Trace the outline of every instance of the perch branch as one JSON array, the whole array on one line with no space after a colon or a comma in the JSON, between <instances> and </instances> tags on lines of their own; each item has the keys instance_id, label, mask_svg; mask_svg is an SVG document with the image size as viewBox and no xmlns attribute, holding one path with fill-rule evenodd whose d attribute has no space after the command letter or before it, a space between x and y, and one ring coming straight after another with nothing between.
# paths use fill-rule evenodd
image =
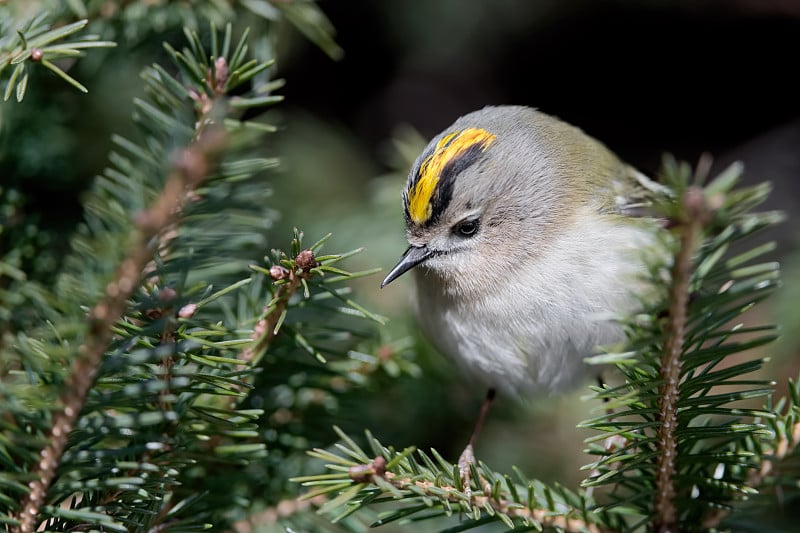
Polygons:
<instances>
[{"instance_id":1,"label":"perch branch","mask_svg":"<svg viewBox=\"0 0 800 533\"><path fill-rule=\"evenodd\" d=\"M674 481L676 470L677 440L676 435L681 363L681 356L684 342L694 250L699 232L709 217L703 190L697 187L689 187L683 198L685 220L681 220L679 248L672 271L672 282L669 299L670 303L667 328L667 337L661 359L660 376L661 383L658 405L659 425L657 435L659 452L656 466L654 530L660 533L676 532L678 517L675 502L676 491Z\"/></svg>"}]
</instances>

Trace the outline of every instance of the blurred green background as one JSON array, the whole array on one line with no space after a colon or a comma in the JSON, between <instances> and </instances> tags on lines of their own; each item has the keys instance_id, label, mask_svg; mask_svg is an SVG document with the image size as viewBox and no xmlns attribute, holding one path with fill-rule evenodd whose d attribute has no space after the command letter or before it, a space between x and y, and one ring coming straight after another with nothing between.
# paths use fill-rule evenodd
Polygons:
<instances>
[{"instance_id":1,"label":"blurred green background","mask_svg":"<svg viewBox=\"0 0 800 533\"><path fill-rule=\"evenodd\" d=\"M583 128L643 171L656 175L664 151L694 163L704 151L713 154L717 170L736 160L744 160L749 184L771 179L776 189L767 208L786 210L789 221L762 238L779 240L778 256L785 261L785 289L752 318L778 321L786 332L765 372L776 379L798 375L800 258L796 215L800 196L800 81L796 75L800 33L800 2L772 0L650 1L402 0L323 2L319 5L335 25L344 56L336 62L288 25L281 25L278 44L264 41L255 44L262 54L276 53L274 76L286 79L286 102L270 113L282 132L270 138L268 151L281 157L283 166L269 177L279 221L270 230L272 246L287 248L293 227L300 227L312 241L333 231L328 250L337 251L364 246L366 251L349 262L351 268L391 267L405 248L400 193L408 166L426 140L463 114L486 105L510 103L534 106ZM183 43L183 35L155 30L118 32L121 47L88 55L75 66L75 77L92 82L85 97L40 68L23 103L0 106L0 175L4 195L14 195L20 227L38 228L29 250L30 270L43 279L52 274L67 246L65 238L81 217L80 196L107 163L111 133L130 134L131 99L143 93L138 73L145 64L164 58L161 42ZM356 431L368 427L387 444L433 446L455 461L467 440L484 391L456 375L453 368L417 337L408 299L410 279L404 278L380 291L380 275L358 281L359 301L392 319L386 330L387 339L409 337L419 342L418 361L425 371L421 379L403 378L368 394L368 417L360 410L329 422ZM588 461L576 423L603 406L581 401L585 388L557 398L535 398L523 406L500 398L478 445L477 456L501 471L518 464L529 475L572 484L585 477L577 468ZM263 20L238 20L239 29ZM50 129L45 144L39 132ZM254 259L267 252L254 249Z\"/></svg>"}]
</instances>

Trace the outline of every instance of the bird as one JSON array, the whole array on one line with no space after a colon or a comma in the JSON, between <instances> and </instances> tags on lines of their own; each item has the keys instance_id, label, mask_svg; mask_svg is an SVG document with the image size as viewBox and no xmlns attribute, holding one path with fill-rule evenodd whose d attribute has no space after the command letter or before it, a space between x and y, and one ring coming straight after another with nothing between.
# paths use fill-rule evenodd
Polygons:
<instances>
[{"instance_id":1,"label":"bird","mask_svg":"<svg viewBox=\"0 0 800 533\"><path fill-rule=\"evenodd\" d=\"M659 225L646 211L653 199L670 191L638 171L581 129L529 106L488 106L462 116L431 140L411 167L401 198L409 247L381 283L382 288L410 270L414 273L413 305L421 330L437 349L457 365L468 380L484 384L488 391L469 442L459 460L463 483L469 485L469 464L475 462L473 446L496 392L512 398L526 398L568 391L587 378L589 371L584 359L624 339L623 329L615 317L634 310L645 284L642 251L653 244Z\"/></svg>"}]
</instances>

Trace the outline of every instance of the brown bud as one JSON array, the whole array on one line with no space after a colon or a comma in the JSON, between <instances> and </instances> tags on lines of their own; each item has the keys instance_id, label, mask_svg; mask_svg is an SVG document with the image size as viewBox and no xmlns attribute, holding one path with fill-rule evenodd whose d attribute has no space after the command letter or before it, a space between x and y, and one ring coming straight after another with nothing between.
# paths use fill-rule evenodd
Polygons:
<instances>
[{"instance_id":1,"label":"brown bud","mask_svg":"<svg viewBox=\"0 0 800 533\"><path fill-rule=\"evenodd\" d=\"M614 452L623 448L629 444L628 439L622 436L618 435L612 435L604 440L603 443L604 451L609 452Z\"/></svg>"},{"instance_id":2,"label":"brown bud","mask_svg":"<svg viewBox=\"0 0 800 533\"><path fill-rule=\"evenodd\" d=\"M198 92L193 89L189 88L188 91L189 96L196 104L200 115L204 115L208 114L213 106L213 102L211 98L204 92ZM195 125L197 127L201 124L199 123Z\"/></svg>"},{"instance_id":3,"label":"brown bud","mask_svg":"<svg viewBox=\"0 0 800 533\"><path fill-rule=\"evenodd\" d=\"M704 222L708 214L708 207L707 205L704 191L698 187L692 186L687 189L684 196L684 203L688 216L692 219L699 219Z\"/></svg>"},{"instance_id":4,"label":"brown bud","mask_svg":"<svg viewBox=\"0 0 800 533\"><path fill-rule=\"evenodd\" d=\"M387 361L392 359L394 355L394 350L391 346L387 345L382 345L377 349L377 354L378 358L382 361Z\"/></svg>"},{"instance_id":5,"label":"brown bud","mask_svg":"<svg viewBox=\"0 0 800 533\"><path fill-rule=\"evenodd\" d=\"M220 57L215 60L214 68L215 70L215 86L214 88L217 93L221 93L224 92L225 85L228 79L229 71L227 63L225 57Z\"/></svg>"},{"instance_id":6,"label":"brown bud","mask_svg":"<svg viewBox=\"0 0 800 533\"><path fill-rule=\"evenodd\" d=\"M317 267L317 263L313 252L309 249L300 252L295 259L297 266L302 270L306 272L313 268Z\"/></svg>"},{"instance_id":7,"label":"brown bud","mask_svg":"<svg viewBox=\"0 0 800 533\"><path fill-rule=\"evenodd\" d=\"M192 317L195 313L197 309L197 304L186 304L179 310L178 315L181 318L188 318Z\"/></svg>"},{"instance_id":8,"label":"brown bud","mask_svg":"<svg viewBox=\"0 0 800 533\"><path fill-rule=\"evenodd\" d=\"M382 456L377 456L372 463L375 470L375 474L381 477L384 477L386 473L386 469L387 463L386 459Z\"/></svg>"},{"instance_id":9,"label":"brown bud","mask_svg":"<svg viewBox=\"0 0 800 533\"><path fill-rule=\"evenodd\" d=\"M286 279L289 274L288 270L282 266L278 265L273 265L270 269L270 275L272 279L276 281Z\"/></svg>"},{"instance_id":10,"label":"brown bud","mask_svg":"<svg viewBox=\"0 0 800 533\"><path fill-rule=\"evenodd\" d=\"M355 465L348 470L349 477L354 481L358 483L363 483L370 482L373 476L385 477L386 469L387 460L381 456L377 456L370 464Z\"/></svg>"},{"instance_id":11,"label":"brown bud","mask_svg":"<svg viewBox=\"0 0 800 533\"><path fill-rule=\"evenodd\" d=\"M41 62L43 58L43 51L40 49L36 48L32 48L31 50L30 57L31 61L36 62Z\"/></svg>"},{"instance_id":12,"label":"brown bud","mask_svg":"<svg viewBox=\"0 0 800 533\"><path fill-rule=\"evenodd\" d=\"M158 299L163 302L168 302L175 299L177 295L176 291L170 287L165 287L160 290L158 295Z\"/></svg>"}]
</instances>

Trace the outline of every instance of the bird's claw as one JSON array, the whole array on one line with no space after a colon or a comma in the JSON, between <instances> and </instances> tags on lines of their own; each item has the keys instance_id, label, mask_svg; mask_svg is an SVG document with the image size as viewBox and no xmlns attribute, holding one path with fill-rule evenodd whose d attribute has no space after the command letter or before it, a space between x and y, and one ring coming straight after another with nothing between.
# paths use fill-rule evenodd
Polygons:
<instances>
[{"instance_id":1,"label":"bird's claw","mask_svg":"<svg viewBox=\"0 0 800 533\"><path fill-rule=\"evenodd\" d=\"M476 464L473 447L472 444L468 444L460 455L458 462L458 467L463 491L471 502L472 497L471 480L471 466Z\"/></svg>"}]
</instances>

